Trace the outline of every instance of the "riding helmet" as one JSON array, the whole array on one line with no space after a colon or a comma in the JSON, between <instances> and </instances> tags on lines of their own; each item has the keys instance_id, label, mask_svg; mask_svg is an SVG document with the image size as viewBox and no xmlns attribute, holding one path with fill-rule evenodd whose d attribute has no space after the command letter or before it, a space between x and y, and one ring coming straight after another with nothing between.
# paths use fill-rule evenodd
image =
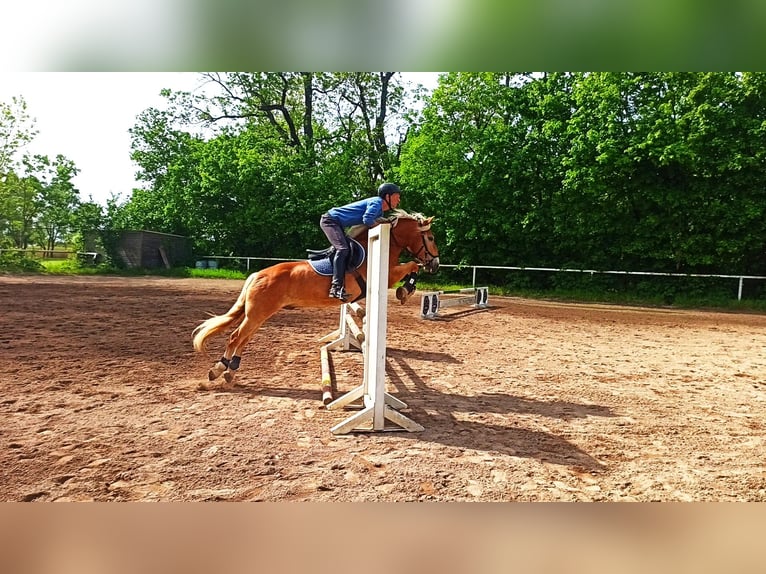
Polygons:
<instances>
[{"instance_id":1,"label":"riding helmet","mask_svg":"<svg viewBox=\"0 0 766 574\"><path fill-rule=\"evenodd\" d=\"M377 191L379 197L385 198L393 194L400 194L401 192L400 188L396 184L390 183L384 183L379 186Z\"/></svg>"}]
</instances>

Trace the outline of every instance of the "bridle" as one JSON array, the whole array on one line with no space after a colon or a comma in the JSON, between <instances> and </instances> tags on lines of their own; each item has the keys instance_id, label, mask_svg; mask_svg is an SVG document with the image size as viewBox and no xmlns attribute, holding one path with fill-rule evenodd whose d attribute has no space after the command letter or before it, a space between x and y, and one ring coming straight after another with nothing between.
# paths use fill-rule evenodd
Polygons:
<instances>
[{"instance_id":1,"label":"bridle","mask_svg":"<svg viewBox=\"0 0 766 574\"><path fill-rule=\"evenodd\" d=\"M392 232L391 239L393 242L399 249L408 253L421 265L425 265L439 256L433 253L429 250L426 238L426 234L430 229L430 223L424 227L419 227L422 243L421 247L414 253L407 248L407 246L401 244L398 240L395 233ZM425 253L425 259L420 257L421 252Z\"/></svg>"}]
</instances>

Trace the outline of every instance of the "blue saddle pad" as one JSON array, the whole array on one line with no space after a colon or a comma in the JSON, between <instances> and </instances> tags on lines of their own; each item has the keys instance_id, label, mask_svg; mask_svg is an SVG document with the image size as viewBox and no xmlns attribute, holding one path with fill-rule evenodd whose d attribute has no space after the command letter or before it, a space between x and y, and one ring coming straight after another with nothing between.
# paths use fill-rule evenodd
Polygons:
<instances>
[{"instance_id":1,"label":"blue saddle pad","mask_svg":"<svg viewBox=\"0 0 766 574\"><path fill-rule=\"evenodd\" d=\"M352 238L348 238L351 249L351 254L347 265L347 269L354 269L360 267L365 258L365 250L361 243ZM324 257L326 258L315 260L307 260L316 273L323 276L332 276L332 263L329 257Z\"/></svg>"}]
</instances>

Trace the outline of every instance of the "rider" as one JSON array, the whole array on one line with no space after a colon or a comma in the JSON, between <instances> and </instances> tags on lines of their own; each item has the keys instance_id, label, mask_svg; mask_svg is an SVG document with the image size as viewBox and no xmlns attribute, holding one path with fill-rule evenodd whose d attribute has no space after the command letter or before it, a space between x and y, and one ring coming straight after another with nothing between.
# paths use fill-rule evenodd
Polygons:
<instances>
[{"instance_id":1,"label":"rider","mask_svg":"<svg viewBox=\"0 0 766 574\"><path fill-rule=\"evenodd\" d=\"M345 277L347 261L351 250L344 229L356 225L363 224L370 228L379 223L383 213L396 208L400 201L401 189L394 183L383 183L378 188L376 196L356 201L343 206L332 208L320 218L320 226L335 250L333 261L333 277L329 297L344 301L348 298L348 294L345 290Z\"/></svg>"}]
</instances>

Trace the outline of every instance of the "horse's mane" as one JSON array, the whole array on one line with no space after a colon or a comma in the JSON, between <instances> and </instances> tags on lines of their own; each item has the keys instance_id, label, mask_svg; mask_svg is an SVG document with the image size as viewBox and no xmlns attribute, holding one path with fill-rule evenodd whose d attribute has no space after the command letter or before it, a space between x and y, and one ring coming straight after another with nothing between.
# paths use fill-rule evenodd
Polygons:
<instances>
[{"instance_id":1,"label":"horse's mane","mask_svg":"<svg viewBox=\"0 0 766 574\"><path fill-rule=\"evenodd\" d=\"M422 214L417 212L411 213L398 208L391 211L389 214L397 219L411 219L421 223L428 218ZM356 239L368 230L367 226L361 224L350 227L347 233L349 237Z\"/></svg>"}]
</instances>

